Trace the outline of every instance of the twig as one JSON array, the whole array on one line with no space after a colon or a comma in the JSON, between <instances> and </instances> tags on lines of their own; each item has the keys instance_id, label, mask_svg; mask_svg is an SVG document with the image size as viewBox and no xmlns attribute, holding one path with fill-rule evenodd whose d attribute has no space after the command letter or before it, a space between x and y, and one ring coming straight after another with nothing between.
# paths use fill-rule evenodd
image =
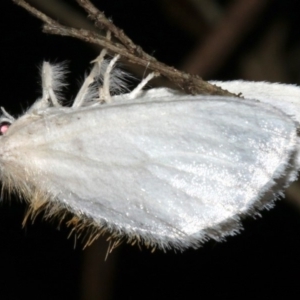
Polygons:
<instances>
[{"instance_id":1,"label":"twig","mask_svg":"<svg viewBox=\"0 0 300 300\"><path fill-rule=\"evenodd\" d=\"M95 7L92 4L89 0L76 0L89 14L89 15L95 22L97 26L109 30L122 44L109 40L93 31L75 28L62 25L33 7L23 0L11 0L16 4L24 8L38 18L42 20L45 24L43 28L44 32L58 35L74 37L83 41L99 45L114 53L119 54L127 59L130 62L145 67L166 77L171 81L177 84L178 87L189 94L202 94L228 96L238 96L202 80L200 77L181 72L174 68L166 65L158 61L153 57L144 52L141 47L137 46L127 37L123 31L118 28L110 21L106 18L104 14Z\"/></svg>"},{"instance_id":2,"label":"twig","mask_svg":"<svg viewBox=\"0 0 300 300\"><path fill-rule=\"evenodd\" d=\"M84 0L76 0L79 5L88 13L88 17L92 19L95 23L96 27L100 28L101 29L106 29L110 31L131 53L137 53L141 56L146 57L151 60L151 56L147 55L139 46L135 45L129 37L125 34L123 30L121 30L114 25L110 20L105 17L104 13L103 13L96 8L90 1Z\"/></svg>"}]
</instances>

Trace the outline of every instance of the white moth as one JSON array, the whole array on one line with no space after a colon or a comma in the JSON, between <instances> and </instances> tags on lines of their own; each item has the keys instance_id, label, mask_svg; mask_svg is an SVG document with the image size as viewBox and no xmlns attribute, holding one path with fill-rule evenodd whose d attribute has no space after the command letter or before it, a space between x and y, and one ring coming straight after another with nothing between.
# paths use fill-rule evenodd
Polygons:
<instances>
[{"instance_id":1,"label":"white moth","mask_svg":"<svg viewBox=\"0 0 300 300\"><path fill-rule=\"evenodd\" d=\"M25 114L16 120L4 111L0 121L0 179L5 187L18 193L29 202L31 216L44 209L46 217L58 216L63 219L67 210L75 215L70 222L80 231L90 227L91 241L106 231L118 240L125 238L132 244L136 242L154 248L183 250L188 247L197 247L208 239L223 240L226 236L235 234L241 230L240 218L247 215L254 215L264 208L270 208L285 188L296 179L299 166L299 141L297 135L299 116L291 117L300 105L292 103L299 95L299 88L291 86L241 82L219 84L228 89L259 100L253 100L223 97L183 95L165 88L142 91L143 87L152 77L145 78L134 91L113 96L111 91L116 89L120 83L111 72L117 57L103 68L103 52L95 62L93 69L84 82L71 107L61 107L60 89L63 85L63 67L44 62L42 70L43 95ZM103 77L103 84L99 85L99 77ZM289 98L288 94L291 89L294 93Z\"/></svg>"}]
</instances>

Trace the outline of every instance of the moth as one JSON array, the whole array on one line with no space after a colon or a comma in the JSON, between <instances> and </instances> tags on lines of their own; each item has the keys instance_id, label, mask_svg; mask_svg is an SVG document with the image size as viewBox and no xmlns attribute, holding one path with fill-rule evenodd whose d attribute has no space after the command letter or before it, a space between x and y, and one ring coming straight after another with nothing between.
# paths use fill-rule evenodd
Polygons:
<instances>
[{"instance_id":1,"label":"moth","mask_svg":"<svg viewBox=\"0 0 300 300\"><path fill-rule=\"evenodd\" d=\"M287 186L296 179L299 168L299 140L297 133L299 118L298 112L300 91L296 86L264 83L234 82L214 82L232 92L243 93L245 99L216 96L186 95L166 88L142 89L154 75L149 75L131 92L114 93L120 88L122 73L113 70L118 56L105 64L103 52L94 62L93 68L84 81L71 107L63 106L61 91L64 84L64 67L44 62L42 69L42 96L20 117L15 119L3 109L0 121L0 178L6 191L17 193L29 203L28 217L32 218L42 210L47 218L55 217L70 222L78 232L86 230L90 233L88 244L107 231L117 242L124 240L132 244L138 243L150 248L183 250L190 247L196 248L210 238L220 242L230 235L234 235L242 229L241 218L247 216L255 216L264 208L269 209ZM67 212L71 212L74 218L67 220Z\"/></svg>"}]
</instances>

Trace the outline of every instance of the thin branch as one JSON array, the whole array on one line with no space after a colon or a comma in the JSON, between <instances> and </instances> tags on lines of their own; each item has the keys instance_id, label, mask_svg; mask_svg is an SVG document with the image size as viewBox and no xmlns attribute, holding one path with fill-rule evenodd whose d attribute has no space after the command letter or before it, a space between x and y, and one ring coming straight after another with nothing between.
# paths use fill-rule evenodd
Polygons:
<instances>
[{"instance_id":1,"label":"thin branch","mask_svg":"<svg viewBox=\"0 0 300 300\"><path fill-rule=\"evenodd\" d=\"M13 2L22 7L38 18L42 20L45 24L43 28L44 32L64 36L72 37L91 43L99 45L114 53L119 54L124 57L130 62L147 68L166 77L171 81L175 83L184 91L189 94L202 94L228 96L238 96L202 80L200 77L181 72L174 68L166 65L158 61L153 57L144 52L141 47L137 46L125 35L123 31L118 28L110 21L106 18L104 14L94 7L90 1L86 0L76 0L89 14L91 18L95 21L96 26L104 28L112 32L112 33L122 44L111 41L93 31L75 28L62 25L56 21L31 6L25 0L12 0Z\"/></svg>"},{"instance_id":2,"label":"thin branch","mask_svg":"<svg viewBox=\"0 0 300 300\"><path fill-rule=\"evenodd\" d=\"M92 19L95 23L95 26L103 30L104 29L109 30L131 53L135 53L136 52L143 56L144 57L151 58L151 56L150 56L144 52L143 51L139 46L135 45L132 41L124 32L124 31L116 27L110 20L105 17L104 13L98 10L90 1L84 0L76 0L79 5L88 13L88 17Z\"/></svg>"}]
</instances>

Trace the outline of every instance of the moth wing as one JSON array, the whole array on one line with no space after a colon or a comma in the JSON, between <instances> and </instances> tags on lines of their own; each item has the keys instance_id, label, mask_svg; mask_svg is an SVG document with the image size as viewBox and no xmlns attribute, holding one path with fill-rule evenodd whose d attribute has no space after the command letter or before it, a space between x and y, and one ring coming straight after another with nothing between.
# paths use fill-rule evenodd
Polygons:
<instances>
[{"instance_id":1,"label":"moth wing","mask_svg":"<svg viewBox=\"0 0 300 300\"><path fill-rule=\"evenodd\" d=\"M237 80L233 81L228 81L224 82L216 81L212 81L211 83L215 84L233 93L237 94L241 93L244 98L251 99L255 99L261 101L261 102L270 104L275 107L283 111L297 122L299 128L300 120L300 87L296 85L288 84L277 83L263 82L245 81L241 80ZM295 158L296 169L300 170L300 157L299 153L296 159ZM300 142L297 143L300 145Z\"/></svg>"},{"instance_id":2,"label":"moth wing","mask_svg":"<svg viewBox=\"0 0 300 300\"><path fill-rule=\"evenodd\" d=\"M251 99L255 99L260 101L266 103L270 104L278 108L287 114L291 116L300 124L300 87L295 85L289 84L276 83L264 82L255 82L239 80L229 81L225 82L217 81L212 81L211 83L215 84L233 93L237 94L241 93L244 98Z\"/></svg>"},{"instance_id":3,"label":"moth wing","mask_svg":"<svg viewBox=\"0 0 300 300\"><path fill-rule=\"evenodd\" d=\"M25 115L14 123L6 134L2 150L7 155L2 155L10 177L18 178L18 189L35 195L32 199L32 207L43 198L51 199L48 214L54 214L65 208L73 212L88 224L114 232L116 236L126 234L130 242L135 239L148 245L164 248L174 247L180 249L197 246L208 238L219 240L240 230L239 218L244 215L253 214L259 209L272 204L281 189L295 179L293 165L297 141L295 123L282 112L268 105L253 101L219 97L184 96L173 99L169 98L153 99L148 103L144 98L130 102L76 109L60 109L39 115Z\"/></svg>"}]
</instances>

